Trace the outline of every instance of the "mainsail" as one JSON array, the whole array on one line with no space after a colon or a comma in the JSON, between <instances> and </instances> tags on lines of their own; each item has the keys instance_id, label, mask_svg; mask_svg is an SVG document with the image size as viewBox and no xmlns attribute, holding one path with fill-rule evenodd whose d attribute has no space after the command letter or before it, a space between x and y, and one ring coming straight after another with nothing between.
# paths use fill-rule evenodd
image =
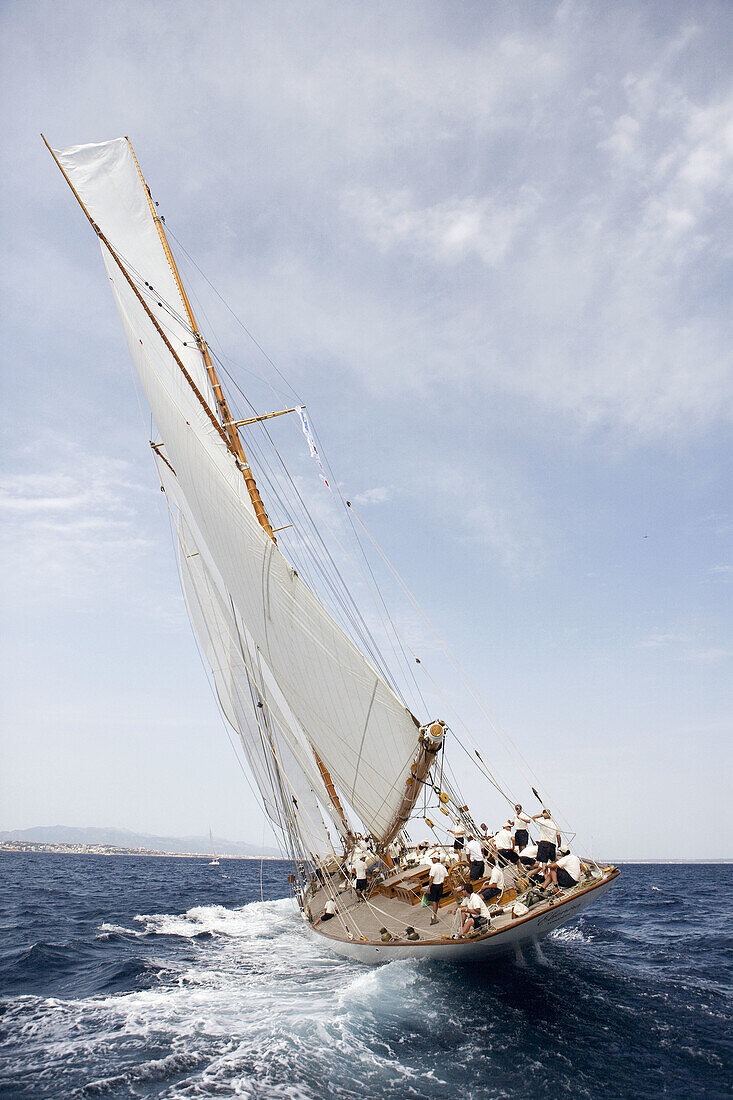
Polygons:
<instances>
[{"instance_id":1,"label":"mainsail","mask_svg":"<svg viewBox=\"0 0 733 1100\"><path fill-rule=\"evenodd\" d=\"M159 434L163 488L173 489L177 513L184 589L196 631L212 667L225 714L239 732L265 802L309 799L308 816L315 815L319 801L340 827L323 773L324 767L367 830L379 841L389 839L404 805L418 748L418 723L296 572L256 517L239 463L211 410L216 408L209 379L172 267L151 212L149 196L127 139L70 148L54 155L99 234L104 261L135 366ZM263 731L257 709L273 717L262 757L253 748ZM256 735L242 705L248 692L254 713ZM272 779L274 762L294 789L283 792L281 778ZM314 819L309 839L318 849L323 842Z\"/></svg>"}]
</instances>

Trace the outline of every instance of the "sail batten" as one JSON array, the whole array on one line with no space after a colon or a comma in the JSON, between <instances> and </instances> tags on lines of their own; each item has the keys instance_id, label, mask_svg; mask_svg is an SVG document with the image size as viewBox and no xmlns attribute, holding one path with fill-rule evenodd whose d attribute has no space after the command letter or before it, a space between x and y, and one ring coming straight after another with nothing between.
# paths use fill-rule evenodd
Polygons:
<instances>
[{"instance_id":1,"label":"sail batten","mask_svg":"<svg viewBox=\"0 0 733 1100\"><path fill-rule=\"evenodd\" d=\"M253 514L241 470L218 421L213 422L214 397L198 349L185 347L181 359L196 385L189 386L177 360L179 348L159 326L116 256L102 244L102 253L132 357L172 470L186 521L197 531L216 574L220 593L246 632L251 653L266 674L249 669L259 693L268 693L280 718L287 725L286 708L299 734L314 752L367 830L382 840L399 810L418 746L418 728L412 715L287 561ZM56 154L60 164L107 240L135 265L138 277L157 288L167 274L166 297L185 307L150 215L148 200L128 143L123 139L97 146L79 146ZM325 788L312 753L304 774L323 800ZM205 403L196 399L196 387L207 396Z\"/></svg>"}]
</instances>

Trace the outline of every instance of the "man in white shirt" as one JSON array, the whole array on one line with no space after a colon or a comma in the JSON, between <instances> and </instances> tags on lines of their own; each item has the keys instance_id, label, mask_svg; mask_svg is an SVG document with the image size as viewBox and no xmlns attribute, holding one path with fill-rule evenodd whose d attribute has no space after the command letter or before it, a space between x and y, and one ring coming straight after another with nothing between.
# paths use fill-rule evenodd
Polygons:
<instances>
[{"instance_id":1,"label":"man in white shirt","mask_svg":"<svg viewBox=\"0 0 733 1100\"><path fill-rule=\"evenodd\" d=\"M397 840L395 840L388 846L387 853L392 861L394 868L398 870L400 866L401 846Z\"/></svg>"},{"instance_id":2,"label":"man in white shirt","mask_svg":"<svg viewBox=\"0 0 733 1100\"><path fill-rule=\"evenodd\" d=\"M331 919L336 915L337 909L336 901L330 897L326 902L321 917L321 923Z\"/></svg>"},{"instance_id":3,"label":"man in white shirt","mask_svg":"<svg viewBox=\"0 0 733 1100\"><path fill-rule=\"evenodd\" d=\"M460 820L455 823L453 831L454 838L454 842L453 846L455 851L461 854L463 850L465 842L465 827Z\"/></svg>"},{"instance_id":4,"label":"man in white shirt","mask_svg":"<svg viewBox=\"0 0 733 1100\"><path fill-rule=\"evenodd\" d=\"M432 858L432 863L429 875L429 883L428 900L432 908L432 912L431 925L438 924L438 907L443 895L443 884L447 875L447 869L440 859L439 855L435 853Z\"/></svg>"},{"instance_id":5,"label":"man in white shirt","mask_svg":"<svg viewBox=\"0 0 733 1100\"><path fill-rule=\"evenodd\" d=\"M488 929L490 922L490 916L488 908L480 895L472 891L465 904L464 910L466 915L460 934L464 936L476 931L484 931Z\"/></svg>"},{"instance_id":6,"label":"man in white shirt","mask_svg":"<svg viewBox=\"0 0 733 1100\"><path fill-rule=\"evenodd\" d=\"M564 889L571 889L578 885L582 871L579 858L568 850L560 852L560 858L550 864L546 873L546 879L542 886L554 885Z\"/></svg>"},{"instance_id":7,"label":"man in white shirt","mask_svg":"<svg viewBox=\"0 0 733 1100\"><path fill-rule=\"evenodd\" d=\"M545 808L541 814L533 815L533 820L537 821L540 833L537 857L539 863L545 866L556 859L556 846L561 845L561 835L558 827L552 818L549 810Z\"/></svg>"},{"instance_id":8,"label":"man in white shirt","mask_svg":"<svg viewBox=\"0 0 733 1100\"><path fill-rule=\"evenodd\" d=\"M531 877L533 876L535 872L540 872L539 864L537 859L538 845L532 842L525 846L519 853L519 863L524 873Z\"/></svg>"},{"instance_id":9,"label":"man in white shirt","mask_svg":"<svg viewBox=\"0 0 733 1100\"><path fill-rule=\"evenodd\" d=\"M504 873L500 867L496 865L496 859L491 855L486 862L491 866L491 871L488 884L480 891L480 895L487 904L496 899L500 898L504 891L505 887L505 882Z\"/></svg>"},{"instance_id":10,"label":"man in white shirt","mask_svg":"<svg viewBox=\"0 0 733 1100\"><path fill-rule=\"evenodd\" d=\"M469 835L466 851L469 862L469 877L471 881L475 881L483 877L484 863L484 858L480 841Z\"/></svg>"},{"instance_id":11,"label":"man in white shirt","mask_svg":"<svg viewBox=\"0 0 733 1100\"><path fill-rule=\"evenodd\" d=\"M529 837L528 828L531 820L529 816L523 812L521 804L515 804L515 815L513 819L514 833L514 850L518 852L529 844Z\"/></svg>"},{"instance_id":12,"label":"man in white shirt","mask_svg":"<svg viewBox=\"0 0 733 1100\"><path fill-rule=\"evenodd\" d=\"M494 840L500 861L504 866L508 863L516 863L518 860L518 856L514 848L514 840L511 833L513 823L511 820L506 822L502 828L495 835Z\"/></svg>"},{"instance_id":13,"label":"man in white shirt","mask_svg":"<svg viewBox=\"0 0 733 1100\"><path fill-rule=\"evenodd\" d=\"M364 893L367 887L367 864L360 852L354 859L352 866L355 879L355 891L358 900L364 901Z\"/></svg>"}]
</instances>

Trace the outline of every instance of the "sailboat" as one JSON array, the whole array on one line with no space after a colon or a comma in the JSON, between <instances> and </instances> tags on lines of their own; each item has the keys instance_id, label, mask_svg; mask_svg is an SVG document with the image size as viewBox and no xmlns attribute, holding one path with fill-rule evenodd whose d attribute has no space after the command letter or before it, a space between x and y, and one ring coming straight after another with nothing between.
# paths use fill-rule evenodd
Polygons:
<instances>
[{"instance_id":1,"label":"sailboat","mask_svg":"<svg viewBox=\"0 0 733 1100\"><path fill-rule=\"evenodd\" d=\"M220 862L216 854L213 835L211 827L210 826L209 831L210 840L212 851L212 858L210 862L209 861L209 866L219 866Z\"/></svg>"},{"instance_id":2,"label":"sailboat","mask_svg":"<svg viewBox=\"0 0 733 1100\"><path fill-rule=\"evenodd\" d=\"M461 838L482 833L448 766L456 735L442 718L412 712L395 677L372 646L362 620L347 616L351 595L319 584L298 558L299 540L277 536L292 523L273 526L248 457L256 430L272 417L296 414L326 481L315 439L303 406L236 418L223 387L216 360L197 322L161 217L127 137L58 150L45 143L99 240L104 264L130 352L157 433L149 443L174 530L183 591L192 625L210 669L221 709L239 739L266 814L293 869L289 881L307 931L337 953L371 964L409 956L463 962L519 951L575 916L605 893L620 872L589 857L579 858L572 886L548 883L541 868L503 856L489 834L480 838L490 864L504 865L502 885L485 919L479 914L469 929L463 887L480 892L487 879L464 859ZM472 761L488 784L513 804L477 748ZM446 870L437 903L427 905L435 862ZM414 841L415 829L429 830L434 850Z\"/></svg>"}]
</instances>

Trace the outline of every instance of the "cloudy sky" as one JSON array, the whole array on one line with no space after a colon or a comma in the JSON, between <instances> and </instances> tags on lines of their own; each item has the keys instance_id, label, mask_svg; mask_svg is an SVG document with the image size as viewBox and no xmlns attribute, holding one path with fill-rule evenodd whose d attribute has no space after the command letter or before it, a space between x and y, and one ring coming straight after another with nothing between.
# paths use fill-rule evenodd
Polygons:
<instances>
[{"instance_id":1,"label":"cloudy sky","mask_svg":"<svg viewBox=\"0 0 733 1100\"><path fill-rule=\"evenodd\" d=\"M39 139L42 130L56 147L129 134L170 229L289 381L287 386L180 253L203 313L200 324L228 357L233 376L259 409L270 410L297 392L306 401L335 474L500 723L520 745L551 799L599 857L729 857L726 774L731 736L731 180L733 176L733 96L728 46L733 12L729 3L160 3L76 2L3 5L4 130L2 283L5 348L0 524L3 619L0 829L44 824L111 825L167 834L205 833L259 842L263 824L218 716L185 615L168 529L119 323L93 236ZM394 596L406 635L494 762L504 751L412 606ZM465 790L496 824L503 809L466 773ZM283 417L282 444L297 456L305 447ZM528 783L515 776L513 789L529 805Z\"/></svg>"}]
</instances>

